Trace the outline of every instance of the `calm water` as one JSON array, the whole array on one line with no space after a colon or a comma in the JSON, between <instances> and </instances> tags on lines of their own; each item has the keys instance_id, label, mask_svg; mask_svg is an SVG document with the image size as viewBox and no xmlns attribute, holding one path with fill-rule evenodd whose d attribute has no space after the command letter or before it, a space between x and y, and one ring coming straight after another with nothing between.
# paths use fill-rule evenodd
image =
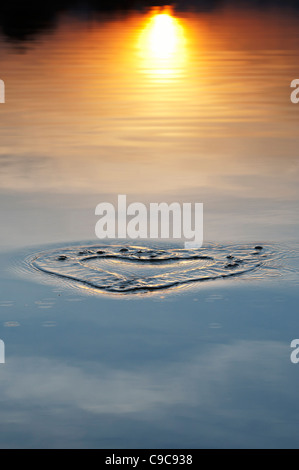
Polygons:
<instances>
[{"instance_id":1,"label":"calm water","mask_svg":"<svg viewBox=\"0 0 299 470\"><path fill-rule=\"evenodd\" d=\"M1 77L6 83L6 104L0 108L0 123L1 247L94 238L95 215L94 210L97 204L104 201L116 202L116 194L127 194L129 202L191 201L204 202L205 241L234 240L238 241L295 239L298 228L298 107L290 102L290 82L298 76L299 24L298 10L281 9L233 9L228 7L207 13L173 12L172 16L161 17L161 12L130 12L98 15L59 14L56 27L20 44L1 38ZM164 30L168 40L163 39Z\"/></svg>"},{"instance_id":2,"label":"calm water","mask_svg":"<svg viewBox=\"0 0 299 470\"><path fill-rule=\"evenodd\" d=\"M298 336L298 189L299 107L290 102L290 82L299 76L299 10L291 7L238 7L224 2L221 7L199 10L145 9L96 13L89 9L58 12L51 21L43 21L36 32L24 28L24 34L0 18L0 77L6 83L6 103L0 105L0 252L0 337L6 344L6 363L0 366L0 447L177 447L298 447L297 366L290 362L290 341ZM103 245L95 238L95 206L101 202L115 202L118 194L128 194L128 202L204 202L204 250L185 255L180 246ZM214 282L196 282L211 277Z\"/></svg>"}]
</instances>

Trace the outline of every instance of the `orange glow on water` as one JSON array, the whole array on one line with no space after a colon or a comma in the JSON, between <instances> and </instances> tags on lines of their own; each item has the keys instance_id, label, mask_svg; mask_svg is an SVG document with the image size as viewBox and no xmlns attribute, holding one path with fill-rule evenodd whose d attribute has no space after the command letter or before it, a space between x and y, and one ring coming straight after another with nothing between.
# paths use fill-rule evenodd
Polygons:
<instances>
[{"instance_id":1,"label":"orange glow on water","mask_svg":"<svg viewBox=\"0 0 299 470\"><path fill-rule=\"evenodd\" d=\"M175 51L178 42L177 27L174 18L165 13L163 14L159 14L154 16L151 21L149 37L149 43L150 49L153 55L158 58L165 59L169 58Z\"/></svg>"},{"instance_id":2,"label":"orange glow on water","mask_svg":"<svg viewBox=\"0 0 299 470\"><path fill-rule=\"evenodd\" d=\"M297 76L299 41L296 21L282 23L281 16L262 14L258 17L237 11L216 12L212 15L192 13L179 15L169 10L155 9L148 13L133 13L124 19L119 17L89 23L63 18L52 36L41 37L39 42L30 44L25 53L17 54L9 43L1 42L1 70L6 71L2 78L8 83L6 101L0 110L0 184L1 188L69 192L77 191L98 193L99 189L106 192L128 194L152 193L154 187L157 193L185 191L187 181L190 188L220 188L238 193L240 177L258 173L256 192L269 194L266 185L258 184L263 172L268 176L270 160L272 170L284 171L287 159L290 163L289 174L297 175L295 157L298 145L298 108L290 102L288 80ZM284 38L289 30L293 33L284 44ZM234 187L230 181L237 174Z\"/></svg>"},{"instance_id":3,"label":"orange glow on water","mask_svg":"<svg viewBox=\"0 0 299 470\"><path fill-rule=\"evenodd\" d=\"M154 10L150 17L148 18L144 27L141 32L139 39L139 47L140 55L143 60L143 68L148 71L153 75L159 76L163 75L172 76L178 75L185 59L186 54L184 30L178 19L173 16L169 10L158 12Z\"/></svg>"}]
</instances>

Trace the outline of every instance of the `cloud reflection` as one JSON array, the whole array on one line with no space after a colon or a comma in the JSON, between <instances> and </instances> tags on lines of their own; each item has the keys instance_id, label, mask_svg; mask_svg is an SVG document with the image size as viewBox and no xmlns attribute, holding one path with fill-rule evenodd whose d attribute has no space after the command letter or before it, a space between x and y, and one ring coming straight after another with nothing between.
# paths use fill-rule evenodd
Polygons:
<instances>
[{"instance_id":1,"label":"cloud reflection","mask_svg":"<svg viewBox=\"0 0 299 470\"><path fill-rule=\"evenodd\" d=\"M94 426L96 415L115 424L110 430L115 439L121 438L128 445L128 427L134 434L142 426L144 436L153 424L159 424L160 434L153 438L165 444L161 434L168 426L171 433L180 435L187 430L190 437L190 425L194 430L194 438L199 446L225 439L235 445L262 445L269 439L274 445L278 438L286 432L290 435L290 417L296 404L296 388L292 384L294 373L290 374L291 368L288 362L288 345L273 341L255 341L241 340L231 344L210 345L209 350L194 357L188 362L163 363L150 367L119 369L109 368L106 363L86 362L69 364L56 359L30 357L20 358L12 357L1 373L1 396L6 408L19 411L19 420L15 411L11 426L19 426L19 436L24 432L31 434L34 442L36 430L31 414L32 408L43 410L43 418L51 428L45 427L42 432L52 439L57 438L70 414L72 418L72 434L68 426L63 437L66 446L82 428L80 418L85 412L85 427ZM99 427L92 437L100 442L106 437L107 429ZM54 421L51 417L54 410L60 410ZM255 434L247 432L252 424L256 430ZM1 415L0 422L6 425L7 417ZM296 423L293 419L294 433L296 437ZM176 415L181 422L178 428ZM280 432L276 432L278 421ZM254 410L251 405L254 396ZM279 407L274 406L276 402L280 403ZM269 394L273 400L268 400ZM185 426L182 420L185 416ZM47 445L51 446L51 439ZM163 424L161 432L161 419Z\"/></svg>"}]
</instances>

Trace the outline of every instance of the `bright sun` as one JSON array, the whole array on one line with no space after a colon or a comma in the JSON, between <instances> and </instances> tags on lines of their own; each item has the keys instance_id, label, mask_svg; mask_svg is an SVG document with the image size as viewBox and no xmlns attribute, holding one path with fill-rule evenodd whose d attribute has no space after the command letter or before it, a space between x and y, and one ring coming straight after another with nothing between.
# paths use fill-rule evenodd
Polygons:
<instances>
[{"instance_id":1,"label":"bright sun","mask_svg":"<svg viewBox=\"0 0 299 470\"><path fill-rule=\"evenodd\" d=\"M168 58L175 52L178 39L177 34L177 26L174 19L170 15L166 14L158 14L153 17L149 26L150 31L149 36L149 40L150 48L154 56L158 58L164 59Z\"/></svg>"},{"instance_id":2,"label":"bright sun","mask_svg":"<svg viewBox=\"0 0 299 470\"><path fill-rule=\"evenodd\" d=\"M168 13L164 12L151 15L141 33L139 40L139 50L144 60L144 68L152 73L156 75L175 75L177 69L181 67L184 54L184 38L183 29L179 21Z\"/></svg>"}]
</instances>

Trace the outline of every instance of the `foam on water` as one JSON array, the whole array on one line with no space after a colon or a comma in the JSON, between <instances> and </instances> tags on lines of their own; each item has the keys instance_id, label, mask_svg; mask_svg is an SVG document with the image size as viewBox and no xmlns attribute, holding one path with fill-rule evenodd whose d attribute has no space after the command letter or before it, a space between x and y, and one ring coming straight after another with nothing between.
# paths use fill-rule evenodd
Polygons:
<instances>
[{"instance_id":1,"label":"foam on water","mask_svg":"<svg viewBox=\"0 0 299 470\"><path fill-rule=\"evenodd\" d=\"M29 260L30 268L71 282L78 286L85 286L105 293L132 294L156 291L163 289L178 288L200 282L222 278L228 278L251 273L262 268L271 256L271 252L269 248L250 245L207 245L199 249L165 248L150 246L116 245L78 246L73 246L42 252L35 255Z\"/></svg>"}]
</instances>

